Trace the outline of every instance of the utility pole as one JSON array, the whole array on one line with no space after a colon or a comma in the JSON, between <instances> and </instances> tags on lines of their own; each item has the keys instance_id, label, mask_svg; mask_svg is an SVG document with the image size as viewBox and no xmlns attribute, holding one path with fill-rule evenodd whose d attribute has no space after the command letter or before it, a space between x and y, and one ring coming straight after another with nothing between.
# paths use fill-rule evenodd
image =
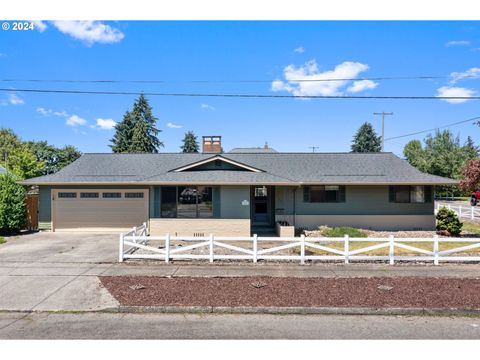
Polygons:
<instances>
[{"instance_id":1,"label":"utility pole","mask_svg":"<svg viewBox=\"0 0 480 360\"><path fill-rule=\"evenodd\" d=\"M381 152L384 152L384 117L389 115L393 115L393 112L389 113L384 112L378 113L374 112L374 115L381 115L382 117L382 126L381 143Z\"/></svg>"},{"instance_id":2,"label":"utility pole","mask_svg":"<svg viewBox=\"0 0 480 360\"><path fill-rule=\"evenodd\" d=\"M308 147L308 148L312 149L312 152L315 153L315 150L319 148L318 146L312 146Z\"/></svg>"}]
</instances>

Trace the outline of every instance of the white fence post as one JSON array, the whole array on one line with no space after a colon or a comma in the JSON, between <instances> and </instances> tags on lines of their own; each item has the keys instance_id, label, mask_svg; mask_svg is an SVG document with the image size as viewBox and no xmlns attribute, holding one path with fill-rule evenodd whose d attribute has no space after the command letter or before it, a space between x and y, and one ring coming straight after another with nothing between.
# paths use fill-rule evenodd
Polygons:
<instances>
[{"instance_id":1,"label":"white fence post","mask_svg":"<svg viewBox=\"0 0 480 360\"><path fill-rule=\"evenodd\" d=\"M391 235L389 237L389 261L390 265L394 265L394 237L395 236Z\"/></svg>"},{"instance_id":2,"label":"white fence post","mask_svg":"<svg viewBox=\"0 0 480 360\"><path fill-rule=\"evenodd\" d=\"M213 248L214 244L214 238L213 234L210 234L210 238L209 251L209 259L210 263L213 263L214 259Z\"/></svg>"},{"instance_id":3,"label":"white fence post","mask_svg":"<svg viewBox=\"0 0 480 360\"><path fill-rule=\"evenodd\" d=\"M147 236L147 224L145 221L143 224L143 230L142 234L143 236Z\"/></svg>"},{"instance_id":4,"label":"white fence post","mask_svg":"<svg viewBox=\"0 0 480 360\"><path fill-rule=\"evenodd\" d=\"M349 262L349 235L347 234L345 235L344 236L344 248L345 264L348 264Z\"/></svg>"},{"instance_id":5,"label":"white fence post","mask_svg":"<svg viewBox=\"0 0 480 360\"><path fill-rule=\"evenodd\" d=\"M168 263L169 263L170 247L170 235L168 232L165 237L165 262Z\"/></svg>"},{"instance_id":6,"label":"white fence post","mask_svg":"<svg viewBox=\"0 0 480 360\"><path fill-rule=\"evenodd\" d=\"M300 244L300 260L302 265L305 264L305 236L303 233L300 238L301 243Z\"/></svg>"},{"instance_id":7,"label":"white fence post","mask_svg":"<svg viewBox=\"0 0 480 360\"><path fill-rule=\"evenodd\" d=\"M434 245L433 249L434 255L434 265L438 265L439 263L439 239L438 235L434 235Z\"/></svg>"},{"instance_id":8,"label":"white fence post","mask_svg":"<svg viewBox=\"0 0 480 360\"><path fill-rule=\"evenodd\" d=\"M124 236L122 232L119 237L119 262L123 262L124 244L124 240L123 238Z\"/></svg>"},{"instance_id":9,"label":"white fence post","mask_svg":"<svg viewBox=\"0 0 480 360\"><path fill-rule=\"evenodd\" d=\"M474 220L474 208L475 207L471 206L471 215L470 216L471 220Z\"/></svg>"},{"instance_id":10,"label":"white fence post","mask_svg":"<svg viewBox=\"0 0 480 360\"><path fill-rule=\"evenodd\" d=\"M254 234L253 239L253 262L255 263L257 262L258 250L258 238L257 234Z\"/></svg>"},{"instance_id":11,"label":"white fence post","mask_svg":"<svg viewBox=\"0 0 480 360\"><path fill-rule=\"evenodd\" d=\"M462 206L459 206L459 218L462 218Z\"/></svg>"}]
</instances>

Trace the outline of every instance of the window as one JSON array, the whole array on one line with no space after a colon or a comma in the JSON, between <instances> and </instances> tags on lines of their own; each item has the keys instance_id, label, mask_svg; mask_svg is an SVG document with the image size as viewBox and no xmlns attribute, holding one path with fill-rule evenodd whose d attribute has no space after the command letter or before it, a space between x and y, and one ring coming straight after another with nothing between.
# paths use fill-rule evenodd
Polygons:
<instances>
[{"instance_id":1,"label":"window","mask_svg":"<svg viewBox=\"0 0 480 360\"><path fill-rule=\"evenodd\" d=\"M410 190L410 198L412 203L424 203L425 201L424 187L422 186L412 186Z\"/></svg>"},{"instance_id":2,"label":"window","mask_svg":"<svg viewBox=\"0 0 480 360\"><path fill-rule=\"evenodd\" d=\"M197 218L197 203L199 195L196 187L178 187L177 196L178 194L177 211L177 218Z\"/></svg>"},{"instance_id":3,"label":"window","mask_svg":"<svg viewBox=\"0 0 480 360\"><path fill-rule=\"evenodd\" d=\"M308 186L304 187L304 202L317 203L321 202L332 203L341 202L345 202L345 186L331 185L326 186Z\"/></svg>"},{"instance_id":4,"label":"window","mask_svg":"<svg viewBox=\"0 0 480 360\"><path fill-rule=\"evenodd\" d=\"M213 217L212 192L212 187L200 186L182 186L178 187L161 187L161 218L209 218Z\"/></svg>"},{"instance_id":5,"label":"window","mask_svg":"<svg viewBox=\"0 0 480 360\"><path fill-rule=\"evenodd\" d=\"M254 192L254 196L257 197L267 197L267 189L264 185L263 187L255 187Z\"/></svg>"},{"instance_id":6,"label":"window","mask_svg":"<svg viewBox=\"0 0 480 360\"><path fill-rule=\"evenodd\" d=\"M125 198L142 198L144 197L144 193L142 192L126 192L125 194Z\"/></svg>"},{"instance_id":7,"label":"window","mask_svg":"<svg viewBox=\"0 0 480 360\"><path fill-rule=\"evenodd\" d=\"M198 200L197 209L197 213L199 218L213 218L213 200L212 202L213 194L212 187L198 186L197 189L199 195Z\"/></svg>"},{"instance_id":8,"label":"window","mask_svg":"<svg viewBox=\"0 0 480 360\"><path fill-rule=\"evenodd\" d=\"M105 198L121 198L121 192L104 192L103 194L102 192L102 197Z\"/></svg>"},{"instance_id":9,"label":"window","mask_svg":"<svg viewBox=\"0 0 480 360\"><path fill-rule=\"evenodd\" d=\"M77 197L77 193L75 192L59 192L58 194L58 198L75 198Z\"/></svg>"},{"instance_id":10,"label":"window","mask_svg":"<svg viewBox=\"0 0 480 360\"><path fill-rule=\"evenodd\" d=\"M80 198L99 198L99 193L95 192L81 192L80 194Z\"/></svg>"},{"instance_id":11,"label":"window","mask_svg":"<svg viewBox=\"0 0 480 360\"><path fill-rule=\"evenodd\" d=\"M389 191L389 198L390 202L401 203L427 203L431 202L431 195L432 195L430 186L390 186Z\"/></svg>"}]
</instances>

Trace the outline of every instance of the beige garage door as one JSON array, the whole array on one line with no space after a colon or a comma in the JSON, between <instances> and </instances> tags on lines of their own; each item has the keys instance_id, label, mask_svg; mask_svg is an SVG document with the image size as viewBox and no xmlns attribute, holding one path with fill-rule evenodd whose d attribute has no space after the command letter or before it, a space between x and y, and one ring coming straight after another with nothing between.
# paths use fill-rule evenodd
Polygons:
<instances>
[{"instance_id":1,"label":"beige garage door","mask_svg":"<svg viewBox=\"0 0 480 360\"><path fill-rule=\"evenodd\" d=\"M76 230L81 231L116 231L130 229L134 226L138 226L148 220L148 190L85 190L79 189L65 190L52 190L52 227L54 231L72 231Z\"/></svg>"}]
</instances>

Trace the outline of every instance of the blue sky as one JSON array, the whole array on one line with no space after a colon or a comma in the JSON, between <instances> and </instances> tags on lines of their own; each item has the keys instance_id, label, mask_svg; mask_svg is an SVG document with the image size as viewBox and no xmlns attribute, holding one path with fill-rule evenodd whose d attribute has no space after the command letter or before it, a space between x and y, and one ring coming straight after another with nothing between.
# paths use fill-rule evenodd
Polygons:
<instances>
[{"instance_id":1,"label":"blue sky","mask_svg":"<svg viewBox=\"0 0 480 360\"><path fill-rule=\"evenodd\" d=\"M392 95L435 96L439 94L469 96L479 94L479 78L463 78L467 75L480 76L480 22L410 22L326 21L304 22L295 21L237 22L126 21L114 22L44 22L32 31L0 30L0 79L123 80L166 80L161 84L117 84L1 82L1 88L63 89L161 92L299 95ZM477 100L455 103L439 100L334 100L201 98L156 97L149 97L161 131L159 138L166 144L162 151L177 152L185 131L192 130L198 135L223 135L223 148L262 146L266 142L279 151L311 151L308 146L317 146L323 152L349 151L353 134L364 121L371 121L380 134L382 121L373 112L394 112L386 121L385 138L397 136L479 116L480 112ZM84 152L110 152L109 141L113 134L112 121L120 121L124 112L132 106L135 96L123 95L105 95L14 93L0 92L0 127L11 127L24 140L45 140L57 146L72 144ZM445 76L445 78L430 80L394 80L296 83L288 80L302 79L422 76ZM479 128L467 123L450 128L464 141L468 134L480 144ZM414 138L423 139L426 134L386 141L386 150L401 155L404 144ZM260 80L256 83L227 82L191 83L192 80Z\"/></svg>"}]
</instances>

